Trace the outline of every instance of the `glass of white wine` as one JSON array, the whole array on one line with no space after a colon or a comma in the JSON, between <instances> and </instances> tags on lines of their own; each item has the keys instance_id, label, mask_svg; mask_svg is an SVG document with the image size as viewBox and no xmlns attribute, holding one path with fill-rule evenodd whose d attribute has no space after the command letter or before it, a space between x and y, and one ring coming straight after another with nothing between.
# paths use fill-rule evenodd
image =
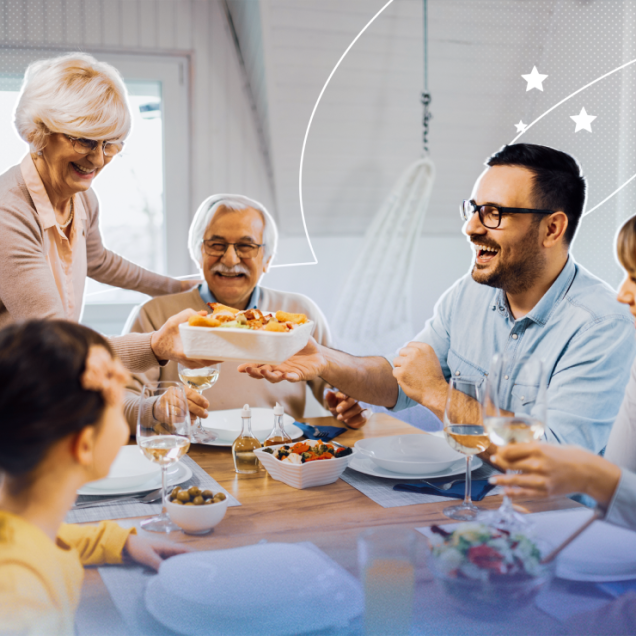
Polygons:
<instances>
[{"instance_id":1,"label":"glass of white wine","mask_svg":"<svg viewBox=\"0 0 636 636\"><path fill-rule=\"evenodd\" d=\"M489 376L485 383L482 403L485 428L493 444L500 446L517 443L527 443L540 440L544 437L547 414L547 394L546 367L539 358L526 356L516 363L510 356L494 356ZM516 512L509 497L504 496L501 507L495 511L484 513L479 520L492 526L509 531L519 531L528 530L531 524L520 514ZM526 404L527 413L520 410L517 400ZM510 395L512 387L518 396Z\"/></svg>"},{"instance_id":2,"label":"glass of white wine","mask_svg":"<svg viewBox=\"0 0 636 636\"><path fill-rule=\"evenodd\" d=\"M206 390L212 387L218 380L220 373L220 363L201 368L193 369L186 367L181 364L178 365L178 373L182 383L201 395ZM217 437L214 433L204 430L202 426L201 420L198 416L193 423L192 434L192 438L194 442L203 443L209 443L215 440Z\"/></svg>"},{"instance_id":3,"label":"glass of white wine","mask_svg":"<svg viewBox=\"0 0 636 636\"><path fill-rule=\"evenodd\" d=\"M145 521L140 524L144 530L159 532L168 532L181 529L171 521L167 513L166 504L166 483L168 467L181 459L190 447L190 418L187 399L184 388L179 382L157 382L156 387L144 385L139 406L137 433L137 444L148 459L160 465L162 478L163 502L161 514Z\"/></svg>"},{"instance_id":4,"label":"glass of white wine","mask_svg":"<svg viewBox=\"0 0 636 636\"><path fill-rule=\"evenodd\" d=\"M452 519L465 521L475 519L482 510L472 503L471 492L471 462L473 456L486 450L490 444L490 440L484 429L481 403L482 399L483 379L473 380L452 377L449 382L448 394L446 406L444 413L444 432L447 442L453 449L466 456L466 475L464 500L462 504L448 507L443 510L444 515Z\"/></svg>"}]
</instances>

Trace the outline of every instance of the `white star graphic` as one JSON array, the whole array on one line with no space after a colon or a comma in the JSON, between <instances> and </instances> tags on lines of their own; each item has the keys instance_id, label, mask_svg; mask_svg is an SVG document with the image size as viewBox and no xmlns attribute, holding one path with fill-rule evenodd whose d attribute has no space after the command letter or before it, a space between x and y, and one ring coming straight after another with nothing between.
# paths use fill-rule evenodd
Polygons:
<instances>
[{"instance_id":1,"label":"white star graphic","mask_svg":"<svg viewBox=\"0 0 636 636\"><path fill-rule=\"evenodd\" d=\"M576 123L575 133L583 129L584 129L592 133L591 122L597 118L597 116L592 116L587 114L584 106L581 110L579 115L569 117Z\"/></svg>"},{"instance_id":2,"label":"white star graphic","mask_svg":"<svg viewBox=\"0 0 636 636\"><path fill-rule=\"evenodd\" d=\"M517 124L515 124L516 130L519 134L520 133L524 132L528 125L524 124L522 120L519 120L521 121Z\"/></svg>"},{"instance_id":3,"label":"white star graphic","mask_svg":"<svg viewBox=\"0 0 636 636\"><path fill-rule=\"evenodd\" d=\"M542 82L549 76L540 74L535 66L534 66L531 73L520 76L527 81L527 85L526 92L534 88L536 88L543 91Z\"/></svg>"}]
</instances>

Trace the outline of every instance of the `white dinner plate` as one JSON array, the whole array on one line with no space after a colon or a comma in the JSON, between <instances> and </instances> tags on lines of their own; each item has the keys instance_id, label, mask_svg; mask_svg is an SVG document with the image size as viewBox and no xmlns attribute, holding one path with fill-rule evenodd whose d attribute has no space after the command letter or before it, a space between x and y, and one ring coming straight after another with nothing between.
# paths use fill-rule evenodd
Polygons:
<instances>
[{"instance_id":1,"label":"white dinner plate","mask_svg":"<svg viewBox=\"0 0 636 636\"><path fill-rule=\"evenodd\" d=\"M152 616L171 630L189 636L228 636L267 635L292 636L308 632L316 633L334 625L346 631L350 620L361 614L364 608L364 597L361 585L353 576L330 560L324 553L311 544L261 543L255 545L178 555L162 562L158 574L150 577L145 592L145 605ZM281 601L288 603L289 611L280 607Z\"/></svg>"},{"instance_id":2,"label":"white dinner plate","mask_svg":"<svg viewBox=\"0 0 636 636\"><path fill-rule=\"evenodd\" d=\"M161 487L161 473L140 484L128 486L117 486L115 485L111 488L94 488L90 483L85 485L77 491L77 495L115 495L134 494L154 490ZM177 462L174 466L169 467L167 477L167 486L173 486L184 482L188 480L192 477L192 472L190 468L181 462Z\"/></svg>"},{"instance_id":3,"label":"white dinner plate","mask_svg":"<svg viewBox=\"0 0 636 636\"><path fill-rule=\"evenodd\" d=\"M242 408L217 411L210 411L208 417L202 421L202 427L213 432L219 437L215 440L206 445L227 447L231 445L241 431L241 416ZM259 441L263 442L271 431L274 424L274 414L273 409L265 408L251 408L252 416L251 421L253 434ZM285 430L294 440L304 435L302 430L294 425L294 418L284 413L283 422Z\"/></svg>"},{"instance_id":4,"label":"white dinner plate","mask_svg":"<svg viewBox=\"0 0 636 636\"><path fill-rule=\"evenodd\" d=\"M90 488L101 491L119 487L130 487L145 483L150 479L160 474L160 467L145 457L138 445L128 445L121 448L111 466L109 473L107 477L98 481L90 482Z\"/></svg>"},{"instance_id":5,"label":"white dinner plate","mask_svg":"<svg viewBox=\"0 0 636 636\"><path fill-rule=\"evenodd\" d=\"M355 447L378 467L385 470L401 474L425 474L437 473L449 469L461 460L465 461L464 457L449 446L445 439L441 439L437 436L417 434L408 434L368 438L356 441Z\"/></svg>"},{"instance_id":6,"label":"white dinner plate","mask_svg":"<svg viewBox=\"0 0 636 636\"><path fill-rule=\"evenodd\" d=\"M557 556L556 576L563 579L590 582L609 582L636 579L636 532L601 521L596 521ZM557 545L584 523L593 514L589 508L579 508L571 510L546 512L530 515L535 527L535 533L539 538Z\"/></svg>"},{"instance_id":7,"label":"white dinner plate","mask_svg":"<svg viewBox=\"0 0 636 636\"><path fill-rule=\"evenodd\" d=\"M465 473L465 459L463 458L445 470L436 473L428 472L416 474L402 474L386 470L378 466L370 459L357 454L351 461L348 467L361 473L377 477L400 480L430 479L453 476ZM483 466L483 461L477 457L473 457L472 464L472 472Z\"/></svg>"}]
</instances>

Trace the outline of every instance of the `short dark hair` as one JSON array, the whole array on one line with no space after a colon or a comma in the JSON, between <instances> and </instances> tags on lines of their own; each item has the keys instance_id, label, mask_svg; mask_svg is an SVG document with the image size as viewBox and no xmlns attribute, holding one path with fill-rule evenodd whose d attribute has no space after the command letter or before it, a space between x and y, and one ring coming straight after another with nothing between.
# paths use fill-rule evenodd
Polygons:
<instances>
[{"instance_id":1,"label":"short dark hair","mask_svg":"<svg viewBox=\"0 0 636 636\"><path fill-rule=\"evenodd\" d=\"M101 393L82 389L81 380L90 346L101 345L112 355L112 349L103 336L83 325L61 320L33 320L8 326L0 331L0 454L0 469L12 476L22 476L30 474L44 458L51 446L68 435L81 431L84 427L98 423L102 415L105 404Z\"/></svg>"},{"instance_id":2,"label":"short dark hair","mask_svg":"<svg viewBox=\"0 0 636 636\"><path fill-rule=\"evenodd\" d=\"M569 154L546 146L524 143L504 146L486 161L487 166L507 165L524 167L534 174L533 203L537 208L564 212L568 219L568 226L564 236L565 245L570 245L576 233L584 208L586 196L586 181L576 160Z\"/></svg>"}]
</instances>

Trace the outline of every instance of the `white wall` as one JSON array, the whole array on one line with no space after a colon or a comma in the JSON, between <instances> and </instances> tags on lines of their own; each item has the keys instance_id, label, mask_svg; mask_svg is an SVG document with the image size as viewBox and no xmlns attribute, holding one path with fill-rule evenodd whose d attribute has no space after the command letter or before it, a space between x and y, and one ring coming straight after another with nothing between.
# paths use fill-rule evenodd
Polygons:
<instances>
[{"instance_id":1,"label":"white wall","mask_svg":"<svg viewBox=\"0 0 636 636\"><path fill-rule=\"evenodd\" d=\"M264 286L302 293L311 297L320 307L328 319L333 316L342 286L362 244L363 238L355 236L317 237L312 239L319 265L274 269L261 281ZM413 323L418 330L433 313L434 304L443 292L468 271L471 261L471 250L463 236L459 234L454 236L422 236L415 263L414 283L411 292L413 296ZM293 258L301 258L305 252L306 243L302 237L281 238L280 249Z\"/></svg>"}]
</instances>

